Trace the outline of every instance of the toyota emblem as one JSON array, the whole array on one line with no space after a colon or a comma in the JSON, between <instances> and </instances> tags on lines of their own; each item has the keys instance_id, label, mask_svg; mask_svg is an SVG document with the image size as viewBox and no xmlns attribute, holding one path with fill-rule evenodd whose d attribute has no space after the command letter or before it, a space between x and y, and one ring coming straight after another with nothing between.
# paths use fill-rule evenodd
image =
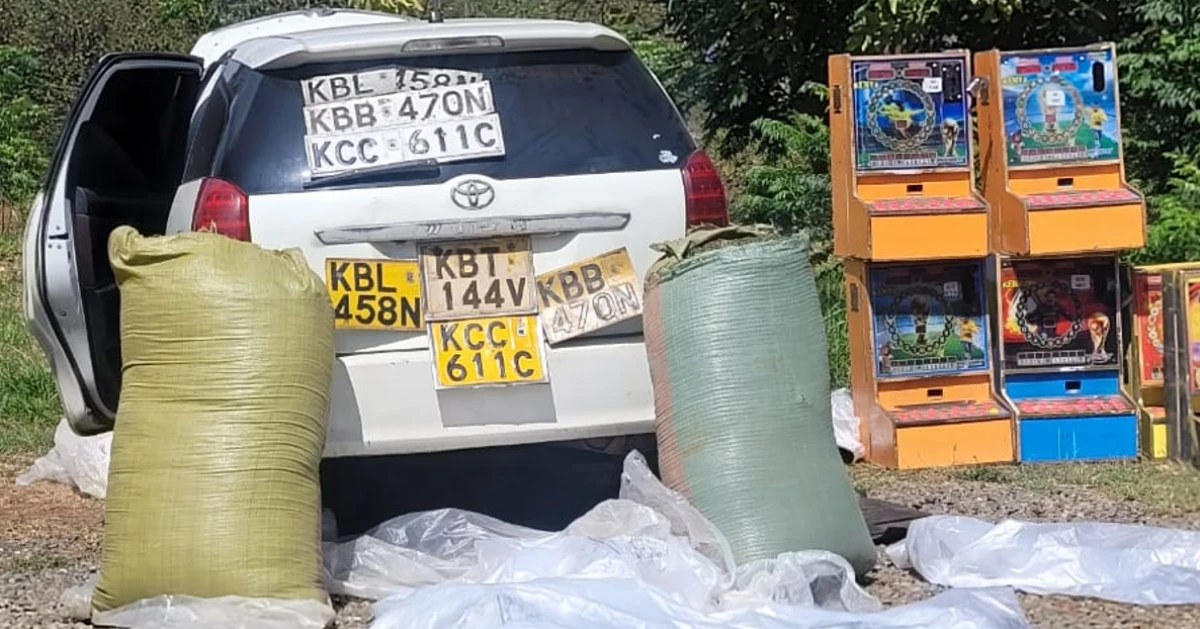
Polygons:
<instances>
[{"instance_id":1,"label":"toyota emblem","mask_svg":"<svg viewBox=\"0 0 1200 629\"><path fill-rule=\"evenodd\" d=\"M478 179L470 179L458 183L451 189L451 201L463 210L477 210L485 208L495 200L495 189L488 183Z\"/></svg>"}]
</instances>

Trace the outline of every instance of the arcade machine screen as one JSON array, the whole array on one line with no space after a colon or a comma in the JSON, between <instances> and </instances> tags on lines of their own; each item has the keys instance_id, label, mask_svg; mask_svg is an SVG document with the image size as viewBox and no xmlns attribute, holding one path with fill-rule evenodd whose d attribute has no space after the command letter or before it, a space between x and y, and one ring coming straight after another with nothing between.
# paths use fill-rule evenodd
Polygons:
<instances>
[{"instance_id":1,"label":"arcade machine screen","mask_svg":"<svg viewBox=\"0 0 1200 629\"><path fill-rule=\"evenodd\" d=\"M1115 368L1118 364L1117 308L1119 303L1115 261L1110 258L1043 261L1003 261L1001 271L1001 302L1003 321L1003 347L1005 368L1012 371L1069 368Z\"/></svg>"},{"instance_id":2,"label":"arcade machine screen","mask_svg":"<svg viewBox=\"0 0 1200 629\"><path fill-rule=\"evenodd\" d=\"M1163 324L1163 293L1161 276L1154 274L1139 274L1134 274L1136 300L1135 307L1137 314L1135 319L1139 334L1141 364L1139 366L1142 382L1162 381L1164 377L1163 341L1164 337Z\"/></svg>"},{"instance_id":3,"label":"arcade machine screen","mask_svg":"<svg viewBox=\"0 0 1200 629\"><path fill-rule=\"evenodd\" d=\"M876 369L879 379L988 370L989 351L987 323L980 265L976 263L940 263L936 265L906 266L880 266L871 269L870 276Z\"/></svg>"},{"instance_id":4,"label":"arcade machine screen","mask_svg":"<svg viewBox=\"0 0 1200 629\"><path fill-rule=\"evenodd\" d=\"M1200 277L1190 277L1185 282L1187 294L1187 336L1190 380L1191 390L1194 396L1200 382Z\"/></svg>"},{"instance_id":5,"label":"arcade machine screen","mask_svg":"<svg viewBox=\"0 0 1200 629\"><path fill-rule=\"evenodd\" d=\"M1107 161L1120 158L1120 139L1113 49L1007 54L1001 56L1000 69L1008 165L1013 166L1047 163Z\"/></svg>"},{"instance_id":6,"label":"arcade machine screen","mask_svg":"<svg viewBox=\"0 0 1200 629\"><path fill-rule=\"evenodd\" d=\"M855 126L856 170L867 171L968 167L968 139L971 132L965 101L966 77L963 60L957 58L859 61L852 65Z\"/></svg>"}]
</instances>

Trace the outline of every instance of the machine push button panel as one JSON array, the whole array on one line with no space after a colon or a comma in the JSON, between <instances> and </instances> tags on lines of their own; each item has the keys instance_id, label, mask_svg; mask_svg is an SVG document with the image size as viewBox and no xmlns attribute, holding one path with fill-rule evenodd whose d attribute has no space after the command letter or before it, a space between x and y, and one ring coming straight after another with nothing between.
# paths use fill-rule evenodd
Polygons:
<instances>
[{"instance_id":1,"label":"machine push button panel","mask_svg":"<svg viewBox=\"0 0 1200 629\"><path fill-rule=\"evenodd\" d=\"M1134 409L1133 405L1122 395L1097 395L1093 396L1071 396L1021 399L1013 401L1022 418L1043 417L1108 415L1118 415L1132 413Z\"/></svg>"},{"instance_id":2,"label":"machine push button panel","mask_svg":"<svg viewBox=\"0 0 1200 629\"><path fill-rule=\"evenodd\" d=\"M1129 188L1117 188L1115 189L1085 190L1066 190L1028 195L1022 198L1027 210L1061 209L1089 207L1100 207L1143 203L1143 199L1140 194Z\"/></svg>"},{"instance_id":3,"label":"machine push button panel","mask_svg":"<svg viewBox=\"0 0 1200 629\"><path fill-rule=\"evenodd\" d=\"M932 214L941 213L979 212L986 210L986 206L980 199L971 196L961 197L927 196L910 196L875 200L866 203L868 211L874 215Z\"/></svg>"},{"instance_id":4,"label":"machine push button panel","mask_svg":"<svg viewBox=\"0 0 1200 629\"><path fill-rule=\"evenodd\" d=\"M887 410L888 415L896 426L921 425L981 420L991 420L1009 418L1010 414L1003 406L993 400L984 401L961 401L914 405L907 405Z\"/></svg>"}]
</instances>

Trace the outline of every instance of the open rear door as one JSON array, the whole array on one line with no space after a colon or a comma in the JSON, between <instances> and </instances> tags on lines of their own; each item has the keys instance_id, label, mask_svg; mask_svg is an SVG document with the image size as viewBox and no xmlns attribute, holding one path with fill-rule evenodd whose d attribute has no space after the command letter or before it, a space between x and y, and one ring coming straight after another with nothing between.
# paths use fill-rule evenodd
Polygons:
<instances>
[{"instance_id":1,"label":"open rear door","mask_svg":"<svg viewBox=\"0 0 1200 629\"><path fill-rule=\"evenodd\" d=\"M107 236L117 225L132 225L144 234L163 233L171 202L183 168L188 124L197 99L202 71L201 60L186 55L154 53L131 53L105 56L92 70L71 110L54 153L46 185L32 206L24 243L25 311L33 332L52 364L67 419L79 434L95 434L112 428L120 386L119 297L107 255Z\"/></svg>"}]
</instances>

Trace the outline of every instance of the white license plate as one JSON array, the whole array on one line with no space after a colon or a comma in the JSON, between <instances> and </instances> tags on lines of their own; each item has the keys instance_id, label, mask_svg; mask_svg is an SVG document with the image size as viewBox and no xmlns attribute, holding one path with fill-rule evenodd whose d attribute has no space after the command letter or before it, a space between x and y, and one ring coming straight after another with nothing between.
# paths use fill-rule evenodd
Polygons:
<instances>
[{"instance_id":1,"label":"white license plate","mask_svg":"<svg viewBox=\"0 0 1200 629\"><path fill-rule=\"evenodd\" d=\"M397 84L399 91L414 90L422 90L434 87L441 87L455 85L465 85L479 82L483 80L483 74L476 72L438 69L428 70L420 70L406 69L399 73Z\"/></svg>"},{"instance_id":2,"label":"white license plate","mask_svg":"<svg viewBox=\"0 0 1200 629\"><path fill-rule=\"evenodd\" d=\"M547 341L551 345L592 332L641 315L643 310L641 284L627 250L622 248L538 275L537 281L540 304L539 314Z\"/></svg>"},{"instance_id":3,"label":"white license plate","mask_svg":"<svg viewBox=\"0 0 1200 629\"><path fill-rule=\"evenodd\" d=\"M470 318L533 314L537 312L531 245L529 237L506 238L421 245L419 255L426 321L440 321Z\"/></svg>"},{"instance_id":4,"label":"white license plate","mask_svg":"<svg viewBox=\"0 0 1200 629\"><path fill-rule=\"evenodd\" d=\"M346 101L369 96L380 96L405 91L469 84L481 81L483 77L482 73L454 70L430 69L421 70L390 68L383 68L364 72L319 76L302 82L302 92L305 105L315 105Z\"/></svg>"},{"instance_id":5,"label":"white license plate","mask_svg":"<svg viewBox=\"0 0 1200 629\"><path fill-rule=\"evenodd\" d=\"M376 95L342 101L305 106L304 113L306 135L333 135L417 124L475 118L496 112L490 81L480 81L469 85L441 87L383 95Z\"/></svg>"},{"instance_id":6,"label":"white license plate","mask_svg":"<svg viewBox=\"0 0 1200 629\"><path fill-rule=\"evenodd\" d=\"M333 136L306 136L306 150L312 175L317 176L358 169L429 160L445 163L506 154L499 115L491 114L473 119L430 123Z\"/></svg>"}]
</instances>

